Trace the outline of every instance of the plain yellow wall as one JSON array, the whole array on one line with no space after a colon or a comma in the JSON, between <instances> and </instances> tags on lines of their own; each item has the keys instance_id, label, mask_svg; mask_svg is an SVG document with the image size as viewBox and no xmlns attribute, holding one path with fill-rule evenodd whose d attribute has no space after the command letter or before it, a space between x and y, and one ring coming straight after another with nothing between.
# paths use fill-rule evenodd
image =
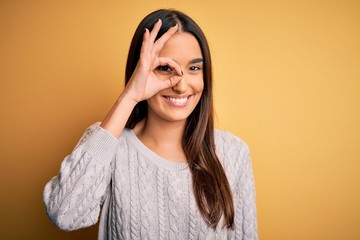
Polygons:
<instances>
[{"instance_id":1,"label":"plain yellow wall","mask_svg":"<svg viewBox=\"0 0 360 240\"><path fill-rule=\"evenodd\" d=\"M124 66L131 37L139 21L148 13L159 8L176 8L189 14L201 25L208 38L213 55L216 93L215 98L218 127L231 131L247 141L251 148L256 181L258 214L260 239L265 240L336 240L360 240L360 42L360 2L346 0L330 1L256 1L252 0L192 1L185 0L121 1L6 1L0 1L0 126L1 149L0 183L1 189L0 239L96 239L97 227L70 233L61 232L49 223L42 204L42 191L46 182L58 172L62 160L71 150L87 126L102 119L122 89L124 76Z\"/></svg>"}]
</instances>

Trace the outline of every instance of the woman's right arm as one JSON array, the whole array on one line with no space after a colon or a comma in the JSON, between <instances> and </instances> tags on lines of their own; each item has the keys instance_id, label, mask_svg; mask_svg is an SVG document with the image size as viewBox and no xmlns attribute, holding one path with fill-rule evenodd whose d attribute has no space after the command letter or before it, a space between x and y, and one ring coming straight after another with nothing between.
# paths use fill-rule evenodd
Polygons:
<instances>
[{"instance_id":1,"label":"woman's right arm","mask_svg":"<svg viewBox=\"0 0 360 240\"><path fill-rule=\"evenodd\" d=\"M177 25L171 28L155 42L156 36L161 26L161 19L154 26L152 31L145 30L140 54L140 58L135 70L130 80L110 111L100 125L96 124L90 127L85 133L71 154L65 158L62 163L59 175L51 179L44 188L44 201L47 213L50 219L55 225L64 230L73 230L89 226L96 223L100 212L100 208L110 182L112 159L114 158L118 144L118 140L133 109L138 102L149 98L161 90L175 85L182 79L182 73L180 68L172 59L165 57L158 57L159 52L165 43L177 30ZM176 74L165 80L159 80L153 71L160 65L168 65L174 69Z\"/></svg>"}]
</instances>

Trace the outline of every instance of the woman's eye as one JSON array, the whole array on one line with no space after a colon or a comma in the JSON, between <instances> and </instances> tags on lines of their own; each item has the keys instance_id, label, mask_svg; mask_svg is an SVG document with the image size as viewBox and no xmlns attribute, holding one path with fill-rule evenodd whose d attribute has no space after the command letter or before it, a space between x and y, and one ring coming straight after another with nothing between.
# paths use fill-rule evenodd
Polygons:
<instances>
[{"instance_id":1,"label":"woman's eye","mask_svg":"<svg viewBox=\"0 0 360 240\"><path fill-rule=\"evenodd\" d=\"M202 69L198 66L191 66L190 69L190 71L198 71Z\"/></svg>"},{"instance_id":2,"label":"woman's eye","mask_svg":"<svg viewBox=\"0 0 360 240\"><path fill-rule=\"evenodd\" d=\"M166 66L159 66L158 65L157 70L165 72L171 72L172 70L169 66L165 65Z\"/></svg>"}]
</instances>

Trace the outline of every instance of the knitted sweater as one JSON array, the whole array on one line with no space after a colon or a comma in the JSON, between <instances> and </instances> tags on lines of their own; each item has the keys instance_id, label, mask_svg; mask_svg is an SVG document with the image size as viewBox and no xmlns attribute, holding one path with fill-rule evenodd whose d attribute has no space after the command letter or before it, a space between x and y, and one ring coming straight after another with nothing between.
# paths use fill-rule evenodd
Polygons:
<instances>
[{"instance_id":1,"label":"knitted sweater","mask_svg":"<svg viewBox=\"0 0 360 240\"><path fill-rule=\"evenodd\" d=\"M44 201L47 213L51 221L61 229L69 231L93 225L97 222L101 211L98 240L123 239L202 239L222 239L251 240L258 239L254 184L251 162L247 145L241 140L225 131L215 130L215 141L217 154L224 168L232 191L235 211L235 230L222 229L223 221L220 222L215 230L209 228L201 216L197 207L192 188L191 174L187 163L177 163L164 159L146 147L136 136L132 130L125 129L119 139L110 134L97 123L88 128L71 154L65 158L61 165L60 173L48 182L44 190Z\"/></svg>"}]
</instances>

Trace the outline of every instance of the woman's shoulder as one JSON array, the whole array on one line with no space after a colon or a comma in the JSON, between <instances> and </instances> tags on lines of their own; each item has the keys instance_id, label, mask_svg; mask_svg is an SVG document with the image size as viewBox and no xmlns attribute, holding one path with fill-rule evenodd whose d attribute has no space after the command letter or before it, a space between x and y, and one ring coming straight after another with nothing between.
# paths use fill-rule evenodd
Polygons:
<instances>
[{"instance_id":1,"label":"woman's shoulder","mask_svg":"<svg viewBox=\"0 0 360 240\"><path fill-rule=\"evenodd\" d=\"M225 130L218 129L214 129L214 133L215 143L217 149L222 148L225 150L235 150L239 151L242 149L245 151L249 151L249 148L247 144L244 140L237 136Z\"/></svg>"},{"instance_id":2,"label":"woman's shoulder","mask_svg":"<svg viewBox=\"0 0 360 240\"><path fill-rule=\"evenodd\" d=\"M234 184L235 180L242 174L246 166L250 160L250 155L249 148L246 142L237 136L225 130L215 129L214 133L216 150L218 157L224 168L228 176L230 184Z\"/></svg>"}]
</instances>

